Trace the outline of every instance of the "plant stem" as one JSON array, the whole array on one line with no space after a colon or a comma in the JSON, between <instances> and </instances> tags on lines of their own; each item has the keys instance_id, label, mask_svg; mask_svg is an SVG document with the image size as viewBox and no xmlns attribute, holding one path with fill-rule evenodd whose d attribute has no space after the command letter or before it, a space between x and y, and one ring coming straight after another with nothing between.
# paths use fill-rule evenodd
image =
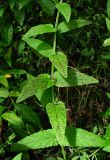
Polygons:
<instances>
[{"instance_id":1,"label":"plant stem","mask_svg":"<svg viewBox=\"0 0 110 160\"><path fill-rule=\"evenodd\" d=\"M64 160L66 160L66 155L64 149L64 148L65 147L61 146L63 157Z\"/></svg>"},{"instance_id":2,"label":"plant stem","mask_svg":"<svg viewBox=\"0 0 110 160\"><path fill-rule=\"evenodd\" d=\"M56 32L54 33L53 46L53 53L56 54L56 45L57 39L56 41L57 35L56 37ZM58 25L58 24L60 13L58 10L57 12L55 24L55 28L57 31ZM52 64L51 69L51 78L54 79L54 67ZM64 160L66 160L66 155L64 149L64 148L62 145L61 147ZM54 87L52 87L52 101L54 104ZM60 0L60 5L63 1L64 0Z\"/></svg>"},{"instance_id":3,"label":"plant stem","mask_svg":"<svg viewBox=\"0 0 110 160\"><path fill-rule=\"evenodd\" d=\"M56 32L54 33L53 46L53 53L56 54ZM55 28L57 31L58 24L60 13L58 10L57 13L55 23ZM54 81L54 66L52 64L51 69L51 77ZM54 87L52 87L52 101L54 104ZM60 5L63 1L64 0L60 0Z\"/></svg>"}]
</instances>

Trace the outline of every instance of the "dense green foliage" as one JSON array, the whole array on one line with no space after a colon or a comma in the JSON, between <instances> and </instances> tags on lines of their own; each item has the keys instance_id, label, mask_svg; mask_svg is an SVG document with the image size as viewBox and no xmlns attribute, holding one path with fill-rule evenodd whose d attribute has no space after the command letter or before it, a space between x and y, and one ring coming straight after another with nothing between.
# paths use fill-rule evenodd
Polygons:
<instances>
[{"instance_id":1,"label":"dense green foliage","mask_svg":"<svg viewBox=\"0 0 110 160\"><path fill-rule=\"evenodd\" d=\"M109 83L110 73L109 67L110 55L110 0L106 1L80 0L11 0L1 0L0 3L0 159L7 160L92 160L105 160L109 158L110 146L110 127L109 123L110 113L110 87Z\"/></svg>"}]
</instances>

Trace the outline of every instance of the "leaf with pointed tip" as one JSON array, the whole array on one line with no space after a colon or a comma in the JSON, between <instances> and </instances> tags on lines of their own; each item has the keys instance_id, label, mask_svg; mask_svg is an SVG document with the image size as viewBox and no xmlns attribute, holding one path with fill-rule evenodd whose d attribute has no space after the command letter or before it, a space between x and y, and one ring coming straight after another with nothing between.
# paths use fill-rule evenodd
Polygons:
<instances>
[{"instance_id":1,"label":"leaf with pointed tip","mask_svg":"<svg viewBox=\"0 0 110 160\"><path fill-rule=\"evenodd\" d=\"M30 0L19 0L19 9L21 9L29 3L32 1Z\"/></svg>"},{"instance_id":2,"label":"leaf with pointed tip","mask_svg":"<svg viewBox=\"0 0 110 160\"><path fill-rule=\"evenodd\" d=\"M22 39L24 40L30 37L37 36L40 34L49 33L55 32L56 31L55 27L54 29L52 24L40 24L42 25L38 25L33 27L28 30L30 31L27 31L25 35L24 35Z\"/></svg>"},{"instance_id":3,"label":"leaf with pointed tip","mask_svg":"<svg viewBox=\"0 0 110 160\"><path fill-rule=\"evenodd\" d=\"M55 6L54 2L51 1L53 0L39 0L39 2L41 6L43 11L49 15L52 16L54 15Z\"/></svg>"},{"instance_id":4,"label":"leaf with pointed tip","mask_svg":"<svg viewBox=\"0 0 110 160\"><path fill-rule=\"evenodd\" d=\"M4 12L6 8L4 5L0 5L0 17L2 17Z\"/></svg>"},{"instance_id":5,"label":"leaf with pointed tip","mask_svg":"<svg viewBox=\"0 0 110 160\"><path fill-rule=\"evenodd\" d=\"M64 138L63 143L62 145L64 146L81 147L102 147L106 146L106 141L99 136L91 132L89 132L85 130L79 128L71 127L67 127L66 130ZM24 138L19 141L12 146L12 151L20 151L32 149L37 149L50 147L59 145L59 144L56 137L53 129L47 129L49 130L40 131ZM110 149L110 146L109 147Z\"/></svg>"},{"instance_id":6,"label":"leaf with pointed tip","mask_svg":"<svg viewBox=\"0 0 110 160\"><path fill-rule=\"evenodd\" d=\"M55 135L52 129L48 129L50 130L46 130L40 131L24 138L25 139L22 139L12 146L12 151L19 151L33 149L47 148L48 147L57 146L58 144L57 140L56 139Z\"/></svg>"},{"instance_id":7,"label":"leaf with pointed tip","mask_svg":"<svg viewBox=\"0 0 110 160\"><path fill-rule=\"evenodd\" d=\"M54 81L50 79L50 75L46 74L42 74L37 77L35 78L32 78L32 80L29 80L28 84L24 87L22 91L17 100L17 104L18 103L32 96L37 94L37 92L42 91L42 92L48 88L52 87L54 85Z\"/></svg>"},{"instance_id":8,"label":"leaf with pointed tip","mask_svg":"<svg viewBox=\"0 0 110 160\"><path fill-rule=\"evenodd\" d=\"M106 23L108 31L110 32L110 19L106 17Z\"/></svg>"},{"instance_id":9,"label":"leaf with pointed tip","mask_svg":"<svg viewBox=\"0 0 110 160\"><path fill-rule=\"evenodd\" d=\"M6 87L8 88L8 83L7 78L4 77L6 76L0 75L0 83Z\"/></svg>"},{"instance_id":10,"label":"leaf with pointed tip","mask_svg":"<svg viewBox=\"0 0 110 160\"><path fill-rule=\"evenodd\" d=\"M69 4L65 3L60 3L62 4L58 3L60 4L56 4L56 7L62 15L63 15L67 22L69 22L71 14L71 8Z\"/></svg>"},{"instance_id":11,"label":"leaf with pointed tip","mask_svg":"<svg viewBox=\"0 0 110 160\"><path fill-rule=\"evenodd\" d=\"M104 40L103 46L105 47L106 46L110 46L110 38L108 38Z\"/></svg>"},{"instance_id":12,"label":"leaf with pointed tip","mask_svg":"<svg viewBox=\"0 0 110 160\"><path fill-rule=\"evenodd\" d=\"M64 78L59 72L55 72L55 75L54 76L56 80L56 86L59 87L67 87L78 86L91 84L98 83L98 80L94 78L91 76L89 76L76 70L73 68L69 69L68 70L68 74L67 78Z\"/></svg>"},{"instance_id":13,"label":"leaf with pointed tip","mask_svg":"<svg viewBox=\"0 0 110 160\"><path fill-rule=\"evenodd\" d=\"M13 160L21 160L22 156L22 153L19 154L12 159Z\"/></svg>"},{"instance_id":14,"label":"leaf with pointed tip","mask_svg":"<svg viewBox=\"0 0 110 160\"><path fill-rule=\"evenodd\" d=\"M23 137L27 135L25 128L25 126L23 120L19 117L17 116L15 112L4 112L6 113L2 114L3 119L7 120L11 125L14 130L15 133L21 137Z\"/></svg>"},{"instance_id":15,"label":"leaf with pointed tip","mask_svg":"<svg viewBox=\"0 0 110 160\"><path fill-rule=\"evenodd\" d=\"M22 104L14 104L14 106L15 108L22 117L23 121L27 122L25 123L29 123L34 124L32 125L36 127L36 128L41 126L40 120L36 112L35 113L31 106L29 106Z\"/></svg>"},{"instance_id":16,"label":"leaf with pointed tip","mask_svg":"<svg viewBox=\"0 0 110 160\"><path fill-rule=\"evenodd\" d=\"M67 76L68 62L66 55L62 52L57 52L59 53L50 56L49 59L57 70L66 78Z\"/></svg>"},{"instance_id":17,"label":"leaf with pointed tip","mask_svg":"<svg viewBox=\"0 0 110 160\"><path fill-rule=\"evenodd\" d=\"M9 92L7 88L0 88L0 97L5 98L7 98L9 96Z\"/></svg>"},{"instance_id":18,"label":"leaf with pointed tip","mask_svg":"<svg viewBox=\"0 0 110 160\"><path fill-rule=\"evenodd\" d=\"M93 24L91 23L93 22L83 19L76 19L69 22L70 23L62 22L60 23L58 27L59 32L61 33L68 32L68 31L78 29L87 25Z\"/></svg>"},{"instance_id":19,"label":"leaf with pointed tip","mask_svg":"<svg viewBox=\"0 0 110 160\"><path fill-rule=\"evenodd\" d=\"M26 41L25 42L31 47L35 50L42 55L46 57L48 57L53 54L55 54L53 52L53 48L47 43L43 41L38 39L28 38L24 40Z\"/></svg>"},{"instance_id":20,"label":"leaf with pointed tip","mask_svg":"<svg viewBox=\"0 0 110 160\"><path fill-rule=\"evenodd\" d=\"M109 145L105 147L104 146L103 151L110 152L110 145Z\"/></svg>"},{"instance_id":21,"label":"leaf with pointed tip","mask_svg":"<svg viewBox=\"0 0 110 160\"><path fill-rule=\"evenodd\" d=\"M63 102L60 101L55 104L51 103L49 103L46 107L46 108L49 118L50 122L55 133L57 139L60 145L64 144L63 143L63 141L65 133L66 125L66 110L65 106Z\"/></svg>"},{"instance_id":22,"label":"leaf with pointed tip","mask_svg":"<svg viewBox=\"0 0 110 160\"><path fill-rule=\"evenodd\" d=\"M67 127L65 134L64 144L62 145L66 146L70 146L77 147L75 146L84 147L104 147L106 145L106 141L99 136L91 132L89 132L85 130L80 128L76 128L72 126L71 127Z\"/></svg>"}]
</instances>

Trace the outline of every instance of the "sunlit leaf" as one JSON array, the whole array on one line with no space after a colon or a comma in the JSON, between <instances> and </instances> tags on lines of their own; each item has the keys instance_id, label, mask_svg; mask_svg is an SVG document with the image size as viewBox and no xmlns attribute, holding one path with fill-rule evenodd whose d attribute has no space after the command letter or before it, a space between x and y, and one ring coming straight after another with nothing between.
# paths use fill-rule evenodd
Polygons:
<instances>
[{"instance_id":1,"label":"sunlit leaf","mask_svg":"<svg viewBox=\"0 0 110 160\"><path fill-rule=\"evenodd\" d=\"M28 38L24 40L26 41L25 42L31 47L35 50L42 55L46 57L48 57L53 54L55 54L53 52L53 48L47 43L43 41L38 39Z\"/></svg>"},{"instance_id":2,"label":"sunlit leaf","mask_svg":"<svg viewBox=\"0 0 110 160\"><path fill-rule=\"evenodd\" d=\"M59 32L62 33L67 32L71 30L79 29L79 28L92 24L92 22L84 19L75 19L69 22L70 23L62 22L60 23L58 27Z\"/></svg>"},{"instance_id":3,"label":"sunlit leaf","mask_svg":"<svg viewBox=\"0 0 110 160\"><path fill-rule=\"evenodd\" d=\"M57 104L49 103L46 108L49 118L50 122L55 133L57 139L60 145L64 144L63 143L65 133L66 125L66 110L65 106L63 102L59 101L60 102L55 103Z\"/></svg>"},{"instance_id":4,"label":"sunlit leaf","mask_svg":"<svg viewBox=\"0 0 110 160\"><path fill-rule=\"evenodd\" d=\"M56 7L62 15L63 15L67 22L69 22L71 14L71 8L69 4L65 3L60 3L62 4L58 3L60 4L56 4Z\"/></svg>"},{"instance_id":5,"label":"sunlit leaf","mask_svg":"<svg viewBox=\"0 0 110 160\"><path fill-rule=\"evenodd\" d=\"M22 153L20 153L11 160L21 160L22 156Z\"/></svg>"},{"instance_id":6,"label":"sunlit leaf","mask_svg":"<svg viewBox=\"0 0 110 160\"><path fill-rule=\"evenodd\" d=\"M76 70L73 68L69 69L68 70L68 74L67 78L65 78L58 72L55 73L56 85L58 87L67 87L78 86L91 84L98 83L98 80L94 78L91 76L89 76Z\"/></svg>"},{"instance_id":7,"label":"sunlit leaf","mask_svg":"<svg viewBox=\"0 0 110 160\"><path fill-rule=\"evenodd\" d=\"M27 38L39 35L39 34L50 33L57 31L54 29L52 24L40 24L42 25L38 25L33 27L28 30L30 31L27 31L25 35L24 35L22 39L25 40Z\"/></svg>"},{"instance_id":8,"label":"sunlit leaf","mask_svg":"<svg viewBox=\"0 0 110 160\"><path fill-rule=\"evenodd\" d=\"M42 74L37 77L29 81L28 83L23 89L17 100L17 104L18 103L32 96L37 94L37 92L42 91L42 92L48 88L52 87L54 85L54 81L50 79L50 75L46 74Z\"/></svg>"},{"instance_id":9,"label":"sunlit leaf","mask_svg":"<svg viewBox=\"0 0 110 160\"><path fill-rule=\"evenodd\" d=\"M28 136L25 138L19 141L15 144L13 145L12 150L15 151L19 151L33 149L45 148L54 146L58 145L58 143L56 139L55 134L54 135L53 130L49 129L51 130L46 130L40 131L29 136Z\"/></svg>"},{"instance_id":10,"label":"sunlit leaf","mask_svg":"<svg viewBox=\"0 0 110 160\"><path fill-rule=\"evenodd\" d=\"M58 71L66 78L67 76L68 62L66 55L62 52L57 52L59 53L50 56L49 59Z\"/></svg>"}]
</instances>

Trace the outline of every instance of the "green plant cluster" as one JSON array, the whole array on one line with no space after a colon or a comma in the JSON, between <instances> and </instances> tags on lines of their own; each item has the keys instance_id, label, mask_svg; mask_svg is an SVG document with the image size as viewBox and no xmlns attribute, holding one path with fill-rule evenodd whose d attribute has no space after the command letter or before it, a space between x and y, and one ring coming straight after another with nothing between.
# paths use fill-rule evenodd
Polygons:
<instances>
[{"instance_id":1,"label":"green plant cluster","mask_svg":"<svg viewBox=\"0 0 110 160\"><path fill-rule=\"evenodd\" d=\"M110 72L109 68L110 52L110 0L106 1L80 0L59 0L1 0L0 3L0 159L7 160L92 160L103 160L109 158L108 154L110 151L110 126L109 124L110 110L109 106L110 102L109 84Z\"/></svg>"}]
</instances>

